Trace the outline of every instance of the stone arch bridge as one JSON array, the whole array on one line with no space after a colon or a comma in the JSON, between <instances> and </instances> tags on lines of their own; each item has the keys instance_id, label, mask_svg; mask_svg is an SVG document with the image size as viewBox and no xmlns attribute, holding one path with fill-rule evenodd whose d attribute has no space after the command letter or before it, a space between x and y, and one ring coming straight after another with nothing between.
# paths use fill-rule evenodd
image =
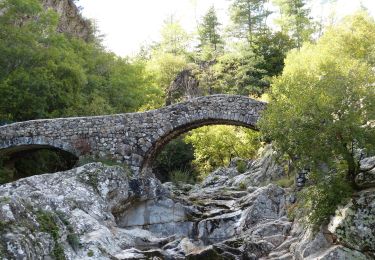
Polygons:
<instances>
[{"instance_id":1,"label":"stone arch bridge","mask_svg":"<svg viewBox=\"0 0 375 260\"><path fill-rule=\"evenodd\" d=\"M177 136L192 129L206 125L219 124L226 124L244 126L256 130L256 125L261 113L266 108L266 103L254 100L243 96L231 95L213 95L193 99L180 103L147 112L131 113L101 116L51 119L36 120L14 123L0 127L0 156L9 155L16 152L48 147L60 149L71 153L78 157L88 155L111 158L128 164L136 174L146 173L153 159L164 145Z\"/></svg>"}]
</instances>

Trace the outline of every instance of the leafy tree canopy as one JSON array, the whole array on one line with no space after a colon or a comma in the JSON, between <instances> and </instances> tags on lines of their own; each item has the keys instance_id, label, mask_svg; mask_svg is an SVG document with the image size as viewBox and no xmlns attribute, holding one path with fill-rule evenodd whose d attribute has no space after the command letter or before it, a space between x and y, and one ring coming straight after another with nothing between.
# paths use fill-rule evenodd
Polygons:
<instances>
[{"instance_id":1,"label":"leafy tree canopy","mask_svg":"<svg viewBox=\"0 0 375 260\"><path fill-rule=\"evenodd\" d=\"M106 51L97 41L87 42L57 32L58 15L51 10L45 10L38 0L19 1L15 0L5 0L0 3L0 9L4 10L0 18L0 120L19 121L40 118L83 115L93 115L109 113L137 111L157 90L149 84L150 80L145 73L145 65L141 63L132 63L126 59L117 57L113 54Z\"/></svg>"},{"instance_id":2,"label":"leafy tree canopy","mask_svg":"<svg viewBox=\"0 0 375 260\"><path fill-rule=\"evenodd\" d=\"M323 163L338 170L345 169L347 178L355 186L354 180L359 171L359 159L358 149L365 148L368 153L374 152L375 140L375 89L374 84L375 80L373 58L375 41L371 38L375 37L375 22L364 13L359 13L346 19L342 25L330 28L316 44L305 44L300 51L292 51L286 58L283 74L275 80L272 86L271 101L264 115L260 125L265 136L273 141L274 145L282 152L288 154L293 160L298 158L297 162L301 165L309 165L317 170Z\"/></svg>"},{"instance_id":3,"label":"leafy tree canopy","mask_svg":"<svg viewBox=\"0 0 375 260\"><path fill-rule=\"evenodd\" d=\"M194 147L194 156L195 158L193 162L198 169L198 172L205 174L220 166L228 166L230 160L235 157L248 158L254 157L260 145L258 133L252 130L233 126L218 125L216 126L205 126L192 131L185 137L185 141Z\"/></svg>"}]
</instances>

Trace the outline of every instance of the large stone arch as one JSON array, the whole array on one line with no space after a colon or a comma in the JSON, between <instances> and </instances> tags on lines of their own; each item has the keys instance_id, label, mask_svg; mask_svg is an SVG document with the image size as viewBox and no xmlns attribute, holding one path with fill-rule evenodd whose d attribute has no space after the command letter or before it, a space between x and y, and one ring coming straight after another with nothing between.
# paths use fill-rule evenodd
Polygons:
<instances>
[{"instance_id":1,"label":"large stone arch","mask_svg":"<svg viewBox=\"0 0 375 260\"><path fill-rule=\"evenodd\" d=\"M223 119L217 118L208 118L187 123L175 128L154 142L152 147L147 151L144 157L141 168L141 173L147 174L151 170L152 166L154 160L157 156L163 149L163 147L175 138L183 134L192 130L203 126L214 125L227 125L240 126L252 129L252 130L259 131L255 124L249 124L243 121L237 120Z\"/></svg>"},{"instance_id":2,"label":"large stone arch","mask_svg":"<svg viewBox=\"0 0 375 260\"><path fill-rule=\"evenodd\" d=\"M235 95L213 95L193 99L177 104L150 111L139 113L131 113L90 117L64 118L44 120L36 120L16 123L0 127L0 154L13 147L22 147L30 145L46 145L67 151L77 156L88 155L101 157L105 156L128 164L136 174L145 173L150 162L165 143L176 136L195 128L205 125L218 124L227 124L244 126L256 130L261 113L266 108L266 103L254 100L247 97Z\"/></svg>"}]
</instances>

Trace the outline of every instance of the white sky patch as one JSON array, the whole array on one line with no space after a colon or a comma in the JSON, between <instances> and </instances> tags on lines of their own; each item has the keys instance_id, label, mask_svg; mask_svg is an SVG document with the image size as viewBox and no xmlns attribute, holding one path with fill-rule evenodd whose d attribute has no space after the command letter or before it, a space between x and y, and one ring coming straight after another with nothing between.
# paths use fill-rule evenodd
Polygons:
<instances>
[{"instance_id":1,"label":"white sky patch","mask_svg":"<svg viewBox=\"0 0 375 260\"><path fill-rule=\"evenodd\" d=\"M229 15L227 11L230 1L226 0L79 0L78 5L83 7L82 15L95 21L100 33L104 35L104 40L103 44L110 50L121 56L131 55L136 54L141 46L160 39L159 33L165 19L171 15L180 21L183 27L189 32L194 32L197 27L197 23L206 12L210 6L214 5L218 13L219 19L223 26L228 24ZM327 4L321 5L322 2L331 2L328 0L314 0L312 7L312 15L317 18L322 15L326 21L332 12L332 8L335 8L336 17L340 17L352 13L360 8L361 2L375 17L375 0L339 0L334 4Z\"/></svg>"}]
</instances>

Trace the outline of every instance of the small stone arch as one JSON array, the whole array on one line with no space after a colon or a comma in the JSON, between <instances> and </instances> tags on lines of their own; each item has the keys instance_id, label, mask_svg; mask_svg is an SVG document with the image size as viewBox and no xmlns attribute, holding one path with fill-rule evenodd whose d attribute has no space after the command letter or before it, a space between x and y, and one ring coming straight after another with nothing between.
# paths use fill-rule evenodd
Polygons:
<instances>
[{"instance_id":1,"label":"small stone arch","mask_svg":"<svg viewBox=\"0 0 375 260\"><path fill-rule=\"evenodd\" d=\"M4 174L1 178L1 183L11 182L19 179L41 174L69 170L76 166L79 160L78 156L70 151L46 144L20 144L22 145L11 146L0 150L0 163L4 170Z\"/></svg>"},{"instance_id":2,"label":"small stone arch","mask_svg":"<svg viewBox=\"0 0 375 260\"><path fill-rule=\"evenodd\" d=\"M59 140L52 140L48 138L40 137L20 137L18 138L14 138L10 140L4 145L0 148L0 156L5 156L20 152L27 151L35 150L44 148L54 150L52 149L61 150L70 153L78 158L80 155L79 151L70 145L69 142L62 142Z\"/></svg>"}]
</instances>

